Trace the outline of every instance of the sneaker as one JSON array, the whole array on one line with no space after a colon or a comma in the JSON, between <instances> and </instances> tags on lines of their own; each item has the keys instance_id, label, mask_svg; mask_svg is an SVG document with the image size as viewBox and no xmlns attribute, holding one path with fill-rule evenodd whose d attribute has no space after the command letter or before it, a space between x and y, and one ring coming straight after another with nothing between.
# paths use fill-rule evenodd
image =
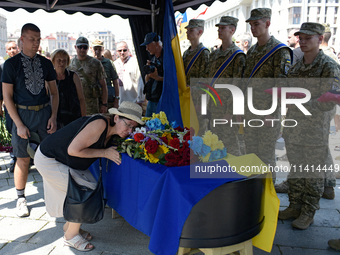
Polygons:
<instances>
[{"instance_id":1,"label":"sneaker","mask_svg":"<svg viewBox=\"0 0 340 255\"><path fill-rule=\"evenodd\" d=\"M276 193L288 193L288 189L289 185L287 180L283 181L282 183L278 184L277 184L274 186L276 191Z\"/></svg>"},{"instance_id":2,"label":"sneaker","mask_svg":"<svg viewBox=\"0 0 340 255\"><path fill-rule=\"evenodd\" d=\"M22 198L18 198L16 206L16 215L19 217L25 217L29 216L29 213L26 200L25 198L21 197Z\"/></svg>"}]
</instances>

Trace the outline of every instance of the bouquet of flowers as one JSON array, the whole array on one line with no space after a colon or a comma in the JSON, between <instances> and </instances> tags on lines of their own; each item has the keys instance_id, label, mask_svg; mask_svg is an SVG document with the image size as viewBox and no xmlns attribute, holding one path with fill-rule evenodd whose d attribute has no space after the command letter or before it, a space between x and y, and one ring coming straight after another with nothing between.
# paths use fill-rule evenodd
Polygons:
<instances>
[{"instance_id":1,"label":"bouquet of flowers","mask_svg":"<svg viewBox=\"0 0 340 255\"><path fill-rule=\"evenodd\" d=\"M11 152L12 152L13 149L11 145L11 134L7 131L5 121L6 121L4 117L0 116L0 151Z\"/></svg>"},{"instance_id":2,"label":"bouquet of flowers","mask_svg":"<svg viewBox=\"0 0 340 255\"><path fill-rule=\"evenodd\" d=\"M146 123L145 127L137 128L126 140L122 140L117 150L127 154L134 159L139 158L152 163L159 163L170 167L175 166L185 166L200 160L204 162L210 161L222 158L226 156L226 149L221 141L218 141L218 137L209 131L202 137L194 136L195 132L193 128L181 128L175 121L170 123L168 122L165 112L160 112L159 114L155 114L150 118L142 118Z\"/></svg>"}]
</instances>

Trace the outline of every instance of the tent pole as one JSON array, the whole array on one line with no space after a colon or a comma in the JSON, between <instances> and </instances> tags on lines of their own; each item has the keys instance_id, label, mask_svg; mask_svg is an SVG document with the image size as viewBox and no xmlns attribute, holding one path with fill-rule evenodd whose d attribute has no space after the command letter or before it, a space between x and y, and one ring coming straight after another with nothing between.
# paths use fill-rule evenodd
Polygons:
<instances>
[{"instance_id":1,"label":"tent pole","mask_svg":"<svg viewBox=\"0 0 340 255\"><path fill-rule=\"evenodd\" d=\"M157 4L157 0L150 0L151 10L151 20L152 32L155 32L155 5Z\"/></svg>"}]
</instances>

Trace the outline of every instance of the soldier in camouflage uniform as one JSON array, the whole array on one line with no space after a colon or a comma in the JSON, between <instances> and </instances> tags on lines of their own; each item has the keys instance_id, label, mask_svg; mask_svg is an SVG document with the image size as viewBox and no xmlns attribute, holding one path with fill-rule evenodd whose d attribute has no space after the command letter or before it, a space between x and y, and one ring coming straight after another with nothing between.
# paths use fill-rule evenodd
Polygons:
<instances>
[{"instance_id":1,"label":"soldier in camouflage uniform","mask_svg":"<svg viewBox=\"0 0 340 255\"><path fill-rule=\"evenodd\" d=\"M292 226L299 229L307 229L313 222L313 218L316 210L319 209L319 202L324 189L324 170L327 166L326 161L328 154L329 120L326 112L335 107L333 102L326 103L318 102L317 99L323 94L333 88L338 88L339 69L333 60L324 54L319 48L324 32L324 27L319 23L306 22L301 25L301 29L294 35L299 35L301 49L304 53L304 57L289 70L288 76L289 80L286 85L292 87L299 87L308 89L311 94L311 100L303 105L312 115L306 115L294 105L289 105L286 119L293 119L298 122L297 126L290 128L285 128L283 135L285 140L288 159L291 165L291 169L288 178L289 187L288 194L290 203L289 207L284 210L279 212L279 219L297 218L292 222Z\"/></svg>"},{"instance_id":2,"label":"soldier in camouflage uniform","mask_svg":"<svg viewBox=\"0 0 340 255\"><path fill-rule=\"evenodd\" d=\"M206 69L209 59L209 50L205 47L199 41L204 31L204 20L198 19L193 19L189 21L189 25L185 27L187 30L187 38L190 42L191 46L184 52L183 57L184 67L186 71L190 62L197 53L203 48L204 48L194 61L190 69L186 74L186 78L187 86L191 85L190 84L190 78L200 78L204 77Z\"/></svg>"},{"instance_id":3,"label":"soldier in camouflage uniform","mask_svg":"<svg viewBox=\"0 0 340 255\"><path fill-rule=\"evenodd\" d=\"M271 9L267 8L260 8L251 10L251 17L245 22L249 22L253 36L257 38L258 42L248 50L246 58L246 65L244 73L244 90L250 86L253 90L253 105L256 110L267 110L271 108L272 104L272 95L265 93L265 89L281 86L277 78L285 78L291 65L291 50L286 46L269 34L269 30L271 14ZM265 121L265 119L281 119L279 104L276 111L270 115L264 116L255 115L246 108L245 116L246 124L244 131L246 153L254 153L266 164L275 167L275 147L280 131L280 121ZM261 119L264 125L260 127L251 127L247 125L247 121L251 119ZM282 46L265 60L262 58L277 45ZM252 72L257 64L263 59L263 64L258 68L256 72ZM245 93L245 102L248 102L247 93ZM275 172L273 172L273 179L275 182Z\"/></svg>"},{"instance_id":4,"label":"soldier in camouflage uniform","mask_svg":"<svg viewBox=\"0 0 340 255\"><path fill-rule=\"evenodd\" d=\"M215 25L218 27L218 35L222 42L221 46L210 54L206 77L211 81L211 80L224 62L230 60L230 61L216 81L215 84L232 84L240 88L242 74L245 66L245 55L241 49L231 40L236 30L238 19L230 16L222 16L219 23ZM227 149L228 153L238 156L241 155L238 139L238 133L239 125L233 124L231 127L230 122L231 118L236 123L236 116L233 116L233 99L230 91L226 89L216 89L222 101L222 105L219 104L215 105L212 99L210 100L208 109L211 111L211 120L216 119L224 119L228 120L228 124L220 124L215 126L214 128L212 122L210 128L213 133L215 133L222 140ZM232 56L236 51L240 51L236 55ZM230 78L225 81L221 78Z\"/></svg>"},{"instance_id":5,"label":"soldier in camouflage uniform","mask_svg":"<svg viewBox=\"0 0 340 255\"><path fill-rule=\"evenodd\" d=\"M75 48L77 52L77 56L72 59L68 69L73 71L77 73L81 79L86 105L86 114L89 115L99 113L107 113L108 92L105 79L106 75L103 67L100 61L94 58L87 55L88 50L89 46L88 40L84 37L79 37L76 42ZM102 104L99 109L99 98L102 97Z\"/></svg>"},{"instance_id":6,"label":"soldier in camouflage uniform","mask_svg":"<svg viewBox=\"0 0 340 255\"><path fill-rule=\"evenodd\" d=\"M195 88L195 84L190 84L190 78L201 78L205 76L206 67L208 63L209 59L209 50L205 47L199 41L204 31L204 20L198 19L193 19L189 21L189 25L185 27L187 30L187 38L190 42L191 46L184 52L183 56L183 60L186 77L186 82L187 86L191 86L191 96L194 105L198 113L201 103L201 93ZM200 136L207 130L207 120L205 116L198 114L197 115L200 126L199 131Z\"/></svg>"}]
</instances>

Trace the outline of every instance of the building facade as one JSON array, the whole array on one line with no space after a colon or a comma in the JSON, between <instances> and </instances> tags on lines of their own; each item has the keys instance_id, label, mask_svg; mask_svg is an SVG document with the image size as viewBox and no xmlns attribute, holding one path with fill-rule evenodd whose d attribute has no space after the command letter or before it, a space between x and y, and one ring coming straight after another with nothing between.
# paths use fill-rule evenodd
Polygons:
<instances>
[{"instance_id":1,"label":"building facade","mask_svg":"<svg viewBox=\"0 0 340 255\"><path fill-rule=\"evenodd\" d=\"M95 31L91 32L87 32L84 36L89 40L91 47L91 43L95 40L98 39L102 41L103 41L104 50L105 49L112 50L116 50L115 35L110 31Z\"/></svg>"},{"instance_id":2,"label":"building facade","mask_svg":"<svg viewBox=\"0 0 340 255\"><path fill-rule=\"evenodd\" d=\"M6 55L6 50L5 45L7 41L7 20L5 16L1 15L0 16L0 56L5 57Z\"/></svg>"},{"instance_id":3,"label":"building facade","mask_svg":"<svg viewBox=\"0 0 340 255\"><path fill-rule=\"evenodd\" d=\"M329 23L331 28L332 36L329 42L330 46L334 47L338 53L340 50L340 38L338 35L339 20L338 16L340 4L339 5L339 0L228 0L227 2L221 3L214 8L214 6L210 7L206 14L200 18L205 19L205 31L202 37L204 44L211 47L218 36L215 24L217 24L222 16L232 16L239 19L238 26L234 36L244 32L250 32L250 26L244 21L250 17L250 11L255 8L272 8L272 16L270 30L270 34L274 36L285 44L289 31L294 28L299 28L303 22L308 22ZM256 43L255 39L252 43Z\"/></svg>"}]
</instances>

